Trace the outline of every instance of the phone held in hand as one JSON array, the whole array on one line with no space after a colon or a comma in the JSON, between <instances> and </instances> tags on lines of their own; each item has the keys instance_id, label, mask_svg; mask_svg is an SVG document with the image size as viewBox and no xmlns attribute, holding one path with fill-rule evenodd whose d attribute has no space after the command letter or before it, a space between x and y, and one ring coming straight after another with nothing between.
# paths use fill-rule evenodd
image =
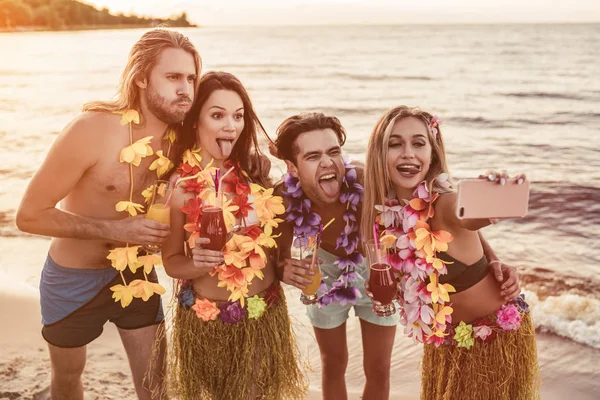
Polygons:
<instances>
[{"instance_id":1,"label":"phone held in hand","mask_svg":"<svg viewBox=\"0 0 600 400\"><path fill-rule=\"evenodd\" d=\"M508 179L507 183L503 185L483 179L466 179L458 182L458 194L456 214L459 219L507 218L518 218L523 217L527 214L529 197L530 186L529 181L525 180L522 184L518 184L512 179Z\"/></svg>"}]
</instances>

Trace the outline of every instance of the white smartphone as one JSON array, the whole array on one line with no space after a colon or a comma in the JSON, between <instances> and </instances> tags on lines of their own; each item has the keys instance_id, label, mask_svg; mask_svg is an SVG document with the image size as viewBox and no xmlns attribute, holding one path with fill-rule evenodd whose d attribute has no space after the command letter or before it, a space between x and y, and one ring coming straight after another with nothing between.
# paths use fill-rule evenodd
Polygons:
<instances>
[{"instance_id":1,"label":"white smartphone","mask_svg":"<svg viewBox=\"0 0 600 400\"><path fill-rule=\"evenodd\" d=\"M507 218L518 218L523 217L527 214L530 186L529 181L525 181L521 184L516 184L515 180L508 179L506 185L501 185L496 182L491 182L484 179L466 179L458 182L458 194L456 214L459 219Z\"/></svg>"}]
</instances>

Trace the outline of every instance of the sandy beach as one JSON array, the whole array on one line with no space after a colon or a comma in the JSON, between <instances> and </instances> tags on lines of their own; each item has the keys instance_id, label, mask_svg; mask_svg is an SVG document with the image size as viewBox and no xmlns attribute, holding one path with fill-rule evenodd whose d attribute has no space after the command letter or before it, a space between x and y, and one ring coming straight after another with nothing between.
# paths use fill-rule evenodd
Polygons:
<instances>
[{"instance_id":1,"label":"sandy beach","mask_svg":"<svg viewBox=\"0 0 600 400\"><path fill-rule=\"evenodd\" d=\"M0 336L0 347L2 351L0 358L0 400L49 400L50 365L46 343L40 335L41 326L39 319L40 311L39 302L33 298L11 295L0 294L0 317L4 321L15 321L4 327ZM101 337L88 346L86 370L84 374L85 400L120 400L136 398L126 356L123 350L117 330L112 324L107 324ZM311 388L306 398L310 400L320 399L319 382L315 375L316 382L311 381ZM392 400L418 399L418 392L410 395L393 395ZM360 393L350 391L349 400L361 399Z\"/></svg>"},{"instance_id":2,"label":"sandy beach","mask_svg":"<svg viewBox=\"0 0 600 400\"><path fill-rule=\"evenodd\" d=\"M20 293L16 284L14 292L0 293L0 319L3 325L0 336L0 399L17 400L24 399L49 400L50 365L46 344L41 336L40 307L34 291ZM542 400L572 399L583 400L597 399L600 387L597 381L600 365L590 370L589 364L600 360L600 350L562 339L554 335L538 333L538 350L542 372ZM101 337L88 346L88 356L84 379L87 400L122 399L136 399L127 361L116 328L108 323ZM392 400L419 399L419 367L420 347L415 345L398 330L394 348L392 370ZM299 291L287 288L289 307L302 354L310 363L313 370L309 374L310 391L306 399L320 399L320 373L318 349L302 305L297 300ZM348 341L350 349L350 357L347 375L347 383L350 390L349 400L361 399L360 390L364 382L361 364L360 327L356 318L348 320ZM0 265L5 263L16 241L25 239L5 239L0 247L4 255L0 257ZM47 244L46 239L26 239L31 251ZM39 251L30 261L41 263L45 254ZM164 283L166 278L163 271L158 271ZM589 363L581 363L586 358Z\"/></svg>"}]
</instances>

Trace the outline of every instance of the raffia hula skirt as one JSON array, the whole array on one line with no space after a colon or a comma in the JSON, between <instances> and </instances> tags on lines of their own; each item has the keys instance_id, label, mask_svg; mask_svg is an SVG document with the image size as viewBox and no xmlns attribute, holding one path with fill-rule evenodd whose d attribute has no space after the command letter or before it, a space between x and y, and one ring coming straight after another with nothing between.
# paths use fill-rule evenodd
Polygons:
<instances>
[{"instance_id":1,"label":"raffia hula skirt","mask_svg":"<svg viewBox=\"0 0 600 400\"><path fill-rule=\"evenodd\" d=\"M539 388L540 383L534 327L528 307L521 295L517 300L492 315L469 324L461 323L453 326L445 342L436 348L433 344L425 344L422 365L422 377L421 400L453 400L457 399L490 400L527 400L540 398ZM505 312L516 312L520 314L518 324L507 322L500 313Z\"/></svg>"},{"instance_id":2,"label":"raffia hula skirt","mask_svg":"<svg viewBox=\"0 0 600 400\"><path fill-rule=\"evenodd\" d=\"M170 390L178 399L184 400L301 399L305 397L307 387L288 313L285 297L278 280L263 292L246 300L244 307L238 302L213 302L206 299L188 298L180 292L178 305L173 325L172 345L168 375Z\"/></svg>"}]
</instances>

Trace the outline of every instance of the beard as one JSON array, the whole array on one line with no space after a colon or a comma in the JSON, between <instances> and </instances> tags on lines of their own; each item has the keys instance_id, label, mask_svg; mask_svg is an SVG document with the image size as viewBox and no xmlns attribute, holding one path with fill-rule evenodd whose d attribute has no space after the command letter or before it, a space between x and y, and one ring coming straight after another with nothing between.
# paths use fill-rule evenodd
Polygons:
<instances>
[{"instance_id":1,"label":"beard","mask_svg":"<svg viewBox=\"0 0 600 400\"><path fill-rule=\"evenodd\" d=\"M149 84L146 92L146 100L149 111L160 120L167 124L176 124L181 123L184 119L191 106L191 99L187 96L180 96L177 100L170 103L166 98L162 96L155 90L153 86ZM183 109L175 105L181 101L186 101L190 103L190 107Z\"/></svg>"}]
</instances>

